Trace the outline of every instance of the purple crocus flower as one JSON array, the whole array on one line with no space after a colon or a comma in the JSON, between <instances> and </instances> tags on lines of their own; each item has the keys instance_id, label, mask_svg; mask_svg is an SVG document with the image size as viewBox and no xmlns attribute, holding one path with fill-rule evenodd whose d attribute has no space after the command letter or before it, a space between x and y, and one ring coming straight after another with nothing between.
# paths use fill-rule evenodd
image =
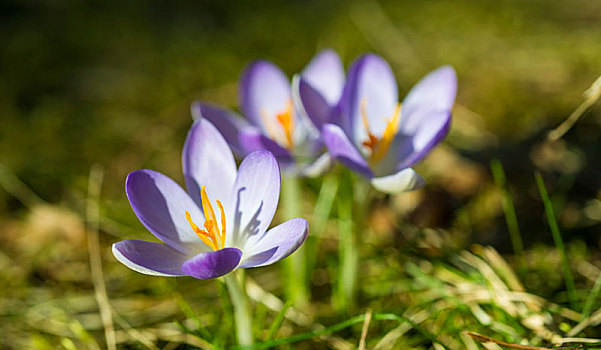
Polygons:
<instances>
[{"instance_id":1,"label":"purple crocus flower","mask_svg":"<svg viewBox=\"0 0 601 350\"><path fill-rule=\"evenodd\" d=\"M128 175L126 182L126 192L132 208L145 227L163 243L134 240L126 240L113 244L113 254L121 262L131 269L144 274L163 276L190 276L201 279L217 278L235 269L269 265L286 257L297 249L305 240L308 232L308 222L303 218L294 218L267 231L275 212L280 194L280 173L277 161L270 152L263 150L250 153L241 163L238 170L231 151L223 137L209 121L203 119L195 122L188 134L183 151L183 170L188 192L167 176L152 170L137 170Z\"/></svg>"},{"instance_id":2,"label":"purple crocus flower","mask_svg":"<svg viewBox=\"0 0 601 350\"><path fill-rule=\"evenodd\" d=\"M292 86L284 72L271 62L264 60L259 60L250 64L242 74L239 83L240 108L246 119L229 109L201 102L197 102L192 105L192 114L195 119L205 118L211 121L223 134L236 154L242 156L259 149L266 149L273 153L285 170L302 175L315 176L325 171L330 163L329 155L324 152L324 146L321 140L320 131L323 124L335 118L339 101L344 85L344 68L338 55L333 50L324 50L315 56L303 71L295 77Z\"/></svg>"},{"instance_id":3,"label":"purple crocus flower","mask_svg":"<svg viewBox=\"0 0 601 350\"><path fill-rule=\"evenodd\" d=\"M366 54L355 61L349 69L348 79L340 104L343 119L340 124L326 123L322 129L322 137L332 157L351 169L367 177L376 189L388 193L398 193L415 189L425 184L423 178L410 167L417 163L444 138L450 129L451 115L456 93L456 74L451 66L443 66L430 73L414 86L404 99L402 105L398 101L397 85L392 70L382 58L374 54Z\"/></svg>"}]
</instances>

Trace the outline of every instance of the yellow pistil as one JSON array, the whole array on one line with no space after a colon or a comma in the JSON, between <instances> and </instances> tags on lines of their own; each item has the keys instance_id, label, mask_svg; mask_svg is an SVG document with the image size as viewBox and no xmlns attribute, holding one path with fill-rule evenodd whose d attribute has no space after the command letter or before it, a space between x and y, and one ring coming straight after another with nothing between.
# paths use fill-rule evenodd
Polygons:
<instances>
[{"instance_id":1,"label":"yellow pistil","mask_svg":"<svg viewBox=\"0 0 601 350\"><path fill-rule=\"evenodd\" d=\"M292 149L294 147L293 140L293 131L294 127L293 116L293 105L292 100L289 100L285 110L275 115L275 118L279 125L279 128L275 128L267 113L263 111L261 114L265 127L270 137L275 140L281 145L288 149ZM283 130L283 138L281 133Z\"/></svg>"},{"instance_id":2,"label":"yellow pistil","mask_svg":"<svg viewBox=\"0 0 601 350\"><path fill-rule=\"evenodd\" d=\"M216 202L220 210L221 218L221 232L219 229L215 213L206 193L205 186L201 187L201 201L202 207L205 217L204 230L200 229L192 220L189 212L185 211L186 218L194 231L202 241L214 250L223 249L225 245L226 225L225 213L222 205L220 201L216 199Z\"/></svg>"},{"instance_id":3,"label":"yellow pistil","mask_svg":"<svg viewBox=\"0 0 601 350\"><path fill-rule=\"evenodd\" d=\"M367 101L368 100L364 99L361 101L360 108L361 114L364 127L368 135L368 139L362 142L362 145L369 149L370 153L370 162L372 165L380 161L386 154L399 127L401 115L401 104L398 103L393 114L392 119L388 120L386 127L381 137L378 137L371 133L369 125L369 120L366 109Z\"/></svg>"}]
</instances>

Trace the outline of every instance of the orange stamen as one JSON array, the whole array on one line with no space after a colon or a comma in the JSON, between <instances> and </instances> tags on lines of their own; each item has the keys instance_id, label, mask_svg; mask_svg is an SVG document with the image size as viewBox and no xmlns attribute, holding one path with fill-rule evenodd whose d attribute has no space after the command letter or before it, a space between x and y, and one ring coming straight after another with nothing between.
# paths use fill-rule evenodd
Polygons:
<instances>
[{"instance_id":1,"label":"orange stamen","mask_svg":"<svg viewBox=\"0 0 601 350\"><path fill-rule=\"evenodd\" d=\"M205 231L200 229L192 220L189 212L187 211L185 212L186 218L193 229L194 231L202 241L214 250L218 250L218 247L216 245L216 241L213 240L213 237L210 236L208 232Z\"/></svg>"},{"instance_id":2,"label":"orange stamen","mask_svg":"<svg viewBox=\"0 0 601 350\"><path fill-rule=\"evenodd\" d=\"M380 161L386 154L399 127L401 114L401 105L400 103L396 106L394 114L392 118L388 123L378 146L372 154L372 158L374 162Z\"/></svg>"},{"instance_id":3,"label":"orange stamen","mask_svg":"<svg viewBox=\"0 0 601 350\"><path fill-rule=\"evenodd\" d=\"M293 121L292 116L293 106L292 101L288 101L287 107L285 111L276 115L276 118L280 124L280 125L284 131L287 142L287 147L292 149L293 145L292 133L293 129Z\"/></svg>"},{"instance_id":4,"label":"orange stamen","mask_svg":"<svg viewBox=\"0 0 601 350\"><path fill-rule=\"evenodd\" d=\"M362 145L369 149L370 153L370 163L374 164L383 159L386 154L399 127L401 115L401 103L397 104L392 119L388 120L386 127L381 137L379 138L371 133L369 126L369 120L366 109L367 101L368 100L364 99L361 101L360 108L361 114L364 127L368 135L368 139L362 142Z\"/></svg>"},{"instance_id":5,"label":"orange stamen","mask_svg":"<svg viewBox=\"0 0 601 350\"><path fill-rule=\"evenodd\" d=\"M368 140L362 142L363 146L368 147L372 153L377 146L379 142L377 137L371 133L369 125L369 119L367 115L366 104L367 106L367 100L363 98L360 104L360 109L363 123L364 127L367 132L368 136Z\"/></svg>"},{"instance_id":6,"label":"orange stamen","mask_svg":"<svg viewBox=\"0 0 601 350\"><path fill-rule=\"evenodd\" d=\"M222 248L225 244L226 228L226 222L225 213L222 205L220 201L218 200L216 200L216 202L220 210L221 216L221 236L220 236Z\"/></svg>"},{"instance_id":7,"label":"orange stamen","mask_svg":"<svg viewBox=\"0 0 601 350\"><path fill-rule=\"evenodd\" d=\"M189 212L185 211L186 218L194 231L202 241L214 250L222 249L225 247L226 227L226 223L225 212L220 201L216 201L221 213L221 232L217 224L217 220L212 206L206 193L205 186L201 187L201 203L203 211L205 215L204 230L200 229L192 220Z\"/></svg>"},{"instance_id":8,"label":"orange stamen","mask_svg":"<svg viewBox=\"0 0 601 350\"><path fill-rule=\"evenodd\" d=\"M275 117L277 124L274 123L273 120L266 110L261 110L260 114L266 131L270 137L283 147L290 149L294 148L293 137L294 124L293 115L293 105L292 100L289 100L284 111L276 114Z\"/></svg>"}]
</instances>

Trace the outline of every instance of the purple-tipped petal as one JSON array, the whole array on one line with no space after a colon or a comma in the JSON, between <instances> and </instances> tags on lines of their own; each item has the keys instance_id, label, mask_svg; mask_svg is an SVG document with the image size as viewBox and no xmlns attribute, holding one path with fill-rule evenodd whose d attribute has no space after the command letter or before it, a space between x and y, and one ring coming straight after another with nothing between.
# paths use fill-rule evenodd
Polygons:
<instances>
[{"instance_id":1,"label":"purple-tipped petal","mask_svg":"<svg viewBox=\"0 0 601 350\"><path fill-rule=\"evenodd\" d=\"M238 248L226 248L219 250L200 253L183 263L180 270L187 275L200 279L210 279L222 276L232 271L238 266L242 253Z\"/></svg>"},{"instance_id":2,"label":"purple-tipped petal","mask_svg":"<svg viewBox=\"0 0 601 350\"><path fill-rule=\"evenodd\" d=\"M249 154L241 163L231 195L231 202L235 203L232 211L229 215L228 225L232 225L232 234L227 234L228 246L244 247L245 242L254 240L266 231L272 221L278 203L280 191L280 172L278 164L274 156L269 151L261 150Z\"/></svg>"},{"instance_id":3,"label":"purple-tipped petal","mask_svg":"<svg viewBox=\"0 0 601 350\"><path fill-rule=\"evenodd\" d=\"M449 131L451 122L450 113L442 111L436 111L421 109L414 114L422 121L422 125L412 134L407 134L400 132L396 134L387 153L381 161L376 165L375 170L376 176L389 175L405 168L412 166L418 162L428 154L434 146L441 142Z\"/></svg>"},{"instance_id":4,"label":"purple-tipped petal","mask_svg":"<svg viewBox=\"0 0 601 350\"><path fill-rule=\"evenodd\" d=\"M219 131L226 140L232 150L237 156L241 157L245 156L239 143L239 139L238 134L240 130L248 126L248 122L235 112L227 108L201 102L194 102L191 107L192 116L196 121L204 118L210 121Z\"/></svg>"},{"instance_id":5,"label":"purple-tipped petal","mask_svg":"<svg viewBox=\"0 0 601 350\"><path fill-rule=\"evenodd\" d=\"M199 223L204 223L204 217L200 209L188 194L176 183L168 177L155 171L145 169L130 173L126 180L126 192L132 208L139 219L151 233L171 247L183 253L198 249L209 249L197 236L192 229L185 216L185 211L189 211L193 220Z\"/></svg>"},{"instance_id":6,"label":"purple-tipped petal","mask_svg":"<svg viewBox=\"0 0 601 350\"><path fill-rule=\"evenodd\" d=\"M425 184L425 180L416 172L411 168L406 168L394 174L381 177L375 177L371 179L372 186L379 191L391 194L396 194L417 189L421 187Z\"/></svg>"},{"instance_id":7,"label":"purple-tipped petal","mask_svg":"<svg viewBox=\"0 0 601 350\"><path fill-rule=\"evenodd\" d=\"M181 266L189 257L175 250L164 244L137 240L126 240L113 244L112 251L116 259L131 269L135 271L143 274L159 276L182 276L186 274L181 271Z\"/></svg>"},{"instance_id":8,"label":"purple-tipped petal","mask_svg":"<svg viewBox=\"0 0 601 350\"><path fill-rule=\"evenodd\" d=\"M322 130L322 138L331 156L346 166L368 177L374 176L367 162L348 138L344 132L339 126L331 124L325 124Z\"/></svg>"},{"instance_id":9,"label":"purple-tipped petal","mask_svg":"<svg viewBox=\"0 0 601 350\"><path fill-rule=\"evenodd\" d=\"M331 121L334 109L315 88L312 87L304 78L297 75L293 80L293 90L298 110L310 120L316 130L320 130L324 124Z\"/></svg>"},{"instance_id":10,"label":"purple-tipped petal","mask_svg":"<svg viewBox=\"0 0 601 350\"><path fill-rule=\"evenodd\" d=\"M400 167L406 167L414 165L427 155L431 150L435 146L443 140L450 130L451 122L451 116L450 112L444 111L423 111L424 116L422 117L423 121L421 125L410 138L412 152L400 160Z\"/></svg>"},{"instance_id":11,"label":"purple-tipped petal","mask_svg":"<svg viewBox=\"0 0 601 350\"><path fill-rule=\"evenodd\" d=\"M286 110L291 100L290 82L284 73L275 65L269 61L259 60L250 64L242 74L239 85L239 90L241 106L245 116L255 125L260 127L265 134L269 134L270 126L265 123L277 123L276 116Z\"/></svg>"},{"instance_id":12,"label":"purple-tipped petal","mask_svg":"<svg viewBox=\"0 0 601 350\"><path fill-rule=\"evenodd\" d=\"M329 49L325 49L315 56L302 72L302 76L306 82L318 92L331 107L338 103L344 87L345 77L344 68L339 56L334 50Z\"/></svg>"},{"instance_id":13,"label":"purple-tipped petal","mask_svg":"<svg viewBox=\"0 0 601 350\"><path fill-rule=\"evenodd\" d=\"M387 125L388 121L392 119L398 102L398 93L396 81L393 72L385 60L374 54L366 54L355 61L349 71L348 82L345 88L344 96L344 112L350 119L350 125L353 142L358 146L369 137L365 128L362 115L362 104L364 104L371 133L378 137L382 135Z\"/></svg>"},{"instance_id":14,"label":"purple-tipped petal","mask_svg":"<svg viewBox=\"0 0 601 350\"><path fill-rule=\"evenodd\" d=\"M456 92L456 76L454 70L447 65L434 71L421 80L409 93L403 102L400 126L389 152L382 163L395 164L397 171L415 164L428 154L432 148L442 141L449 131L451 123L451 114Z\"/></svg>"},{"instance_id":15,"label":"purple-tipped petal","mask_svg":"<svg viewBox=\"0 0 601 350\"><path fill-rule=\"evenodd\" d=\"M290 152L274 141L263 135L259 129L251 126L243 129L240 131L239 138L240 144L245 153L248 154L260 150L266 150L274 154L280 163L288 165L294 162L294 160Z\"/></svg>"},{"instance_id":16,"label":"purple-tipped petal","mask_svg":"<svg viewBox=\"0 0 601 350\"><path fill-rule=\"evenodd\" d=\"M241 268L264 266L272 264L288 256L299 248L306 239L308 232L308 222L304 219L300 218L296 218L287 221L271 229L265 233L256 241L247 243L244 249L244 258L240 265Z\"/></svg>"},{"instance_id":17,"label":"purple-tipped petal","mask_svg":"<svg viewBox=\"0 0 601 350\"><path fill-rule=\"evenodd\" d=\"M424 109L430 111L445 111L450 113L455 100L457 87L457 78L454 69L450 66L443 66L433 71L420 80L411 90L404 99L402 107L402 115L401 124L398 130L406 134L413 134L417 129L421 127L423 114L417 112Z\"/></svg>"},{"instance_id":18,"label":"purple-tipped petal","mask_svg":"<svg viewBox=\"0 0 601 350\"><path fill-rule=\"evenodd\" d=\"M206 186L206 192L210 200L219 200L222 202L228 198L237 173L236 166L232 153L226 141L216 128L207 119L202 119L195 122L188 133L184 146L182 157L183 171L188 190L191 196L200 208L201 206L200 191L202 186Z\"/></svg>"}]
</instances>

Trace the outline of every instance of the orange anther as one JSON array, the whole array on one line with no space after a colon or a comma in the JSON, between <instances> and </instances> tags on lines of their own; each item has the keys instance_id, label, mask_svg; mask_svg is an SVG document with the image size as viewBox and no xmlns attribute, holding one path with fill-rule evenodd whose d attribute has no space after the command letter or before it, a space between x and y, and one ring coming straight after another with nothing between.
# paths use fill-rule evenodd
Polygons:
<instances>
[{"instance_id":1,"label":"orange anther","mask_svg":"<svg viewBox=\"0 0 601 350\"><path fill-rule=\"evenodd\" d=\"M201 187L201 203L205 218L204 226L205 230L200 229L192 220L189 212L185 211L186 218L194 231L202 241L214 250L222 249L225 247L226 227L226 223L225 212L220 201L216 201L221 213L221 232L219 229L214 211L205 190L206 186Z\"/></svg>"},{"instance_id":2,"label":"orange anther","mask_svg":"<svg viewBox=\"0 0 601 350\"><path fill-rule=\"evenodd\" d=\"M401 103L397 104L392 119L388 120L386 127L381 137L378 137L371 133L369 125L369 119L366 108L367 100L363 99L360 105L360 110L364 127L367 133L368 139L362 142L362 145L369 149L370 163L374 164L380 161L386 154L391 145L393 139L398 130L401 114Z\"/></svg>"}]
</instances>

